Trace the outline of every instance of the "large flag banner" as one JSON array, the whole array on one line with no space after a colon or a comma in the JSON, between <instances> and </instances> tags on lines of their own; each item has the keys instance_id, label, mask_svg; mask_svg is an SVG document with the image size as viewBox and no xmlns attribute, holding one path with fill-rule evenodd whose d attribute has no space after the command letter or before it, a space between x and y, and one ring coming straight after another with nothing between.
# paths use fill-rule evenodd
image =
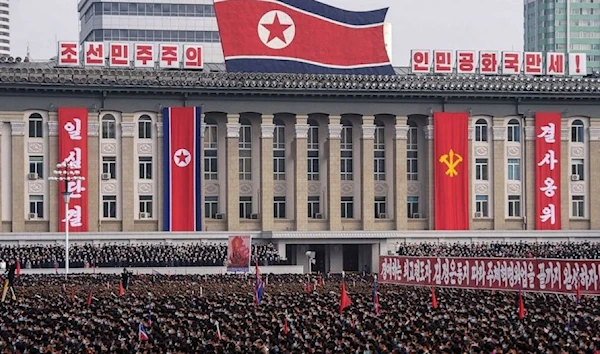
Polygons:
<instances>
[{"instance_id":1,"label":"large flag banner","mask_svg":"<svg viewBox=\"0 0 600 354\"><path fill-rule=\"evenodd\" d=\"M536 113L535 119L536 135L536 146L535 150L536 162L536 229L541 230L561 230L561 216L560 179L561 167L560 163L561 147L561 113L554 112L552 113Z\"/></svg>"},{"instance_id":2,"label":"large flag banner","mask_svg":"<svg viewBox=\"0 0 600 354\"><path fill-rule=\"evenodd\" d=\"M435 173L434 184L434 198L435 230L469 230L469 198L468 179L469 167L468 132L468 123L469 117L468 113L435 112L433 117L434 123L434 169Z\"/></svg>"},{"instance_id":3,"label":"large flag banner","mask_svg":"<svg viewBox=\"0 0 600 354\"><path fill-rule=\"evenodd\" d=\"M59 198L58 202L59 210L59 232L65 232L66 219L69 223L69 231L74 232L85 232L89 231L88 226L88 150L88 112L87 108L72 108L60 107L58 110L58 157L59 163L71 164L83 179L75 181L59 181ZM69 202L68 216L64 207L63 194L68 189L71 194Z\"/></svg>"},{"instance_id":4,"label":"large flag banner","mask_svg":"<svg viewBox=\"0 0 600 354\"><path fill-rule=\"evenodd\" d=\"M163 110L164 145L164 231L202 231L201 166L201 107L170 107Z\"/></svg>"},{"instance_id":5,"label":"large flag banner","mask_svg":"<svg viewBox=\"0 0 600 354\"><path fill-rule=\"evenodd\" d=\"M327 5L314 0L214 0L215 9L227 72L325 73L391 75L395 74L387 53L384 35L384 24L387 8L363 12L352 12Z\"/></svg>"},{"instance_id":6,"label":"large flag banner","mask_svg":"<svg viewBox=\"0 0 600 354\"><path fill-rule=\"evenodd\" d=\"M600 295L600 260L578 259L511 258L498 258L436 257L380 256L379 271L379 282L404 285L490 290L541 292L576 295Z\"/></svg>"},{"instance_id":7,"label":"large flag banner","mask_svg":"<svg viewBox=\"0 0 600 354\"><path fill-rule=\"evenodd\" d=\"M242 236L230 236L228 240L227 267L227 272L248 272L249 270L251 258L251 236L247 235Z\"/></svg>"}]
</instances>

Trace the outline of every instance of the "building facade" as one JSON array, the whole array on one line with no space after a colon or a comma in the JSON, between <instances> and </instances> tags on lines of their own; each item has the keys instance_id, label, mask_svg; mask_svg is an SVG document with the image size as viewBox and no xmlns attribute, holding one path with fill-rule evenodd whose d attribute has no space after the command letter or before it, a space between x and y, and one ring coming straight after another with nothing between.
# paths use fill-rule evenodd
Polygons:
<instances>
[{"instance_id":1,"label":"building facade","mask_svg":"<svg viewBox=\"0 0 600 354\"><path fill-rule=\"evenodd\" d=\"M600 3L592 0L524 0L524 15L525 23L524 37L525 51L543 51L587 53L587 64L588 70L600 70Z\"/></svg>"},{"instance_id":2,"label":"building facade","mask_svg":"<svg viewBox=\"0 0 600 354\"><path fill-rule=\"evenodd\" d=\"M0 56L10 56L10 15L9 0L0 0Z\"/></svg>"},{"instance_id":3,"label":"building facade","mask_svg":"<svg viewBox=\"0 0 600 354\"><path fill-rule=\"evenodd\" d=\"M205 63L220 63L224 62L215 14L212 0L81 0L78 6L78 10L80 18L80 44L87 41L94 42L109 42L132 43L151 42L156 44L161 43L178 43L189 42L203 45Z\"/></svg>"}]
</instances>

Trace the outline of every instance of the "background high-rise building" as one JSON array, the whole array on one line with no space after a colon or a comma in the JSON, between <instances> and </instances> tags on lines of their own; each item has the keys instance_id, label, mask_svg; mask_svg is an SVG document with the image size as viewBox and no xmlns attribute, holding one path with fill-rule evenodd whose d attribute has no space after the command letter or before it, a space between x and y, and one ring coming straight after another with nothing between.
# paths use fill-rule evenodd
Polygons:
<instances>
[{"instance_id":1,"label":"background high-rise building","mask_svg":"<svg viewBox=\"0 0 600 354\"><path fill-rule=\"evenodd\" d=\"M10 31L9 0L0 0L0 56L6 56L10 55Z\"/></svg>"},{"instance_id":2,"label":"background high-rise building","mask_svg":"<svg viewBox=\"0 0 600 354\"><path fill-rule=\"evenodd\" d=\"M208 63L220 63L224 62L215 14L212 0L80 0L78 7L80 22L80 30L79 41L125 42L134 43L144 42L163 43L202 43L204 51L204 61Z\"/></svg>"},{"instance_id":3,"label":"background high-rise building","mask_svg":"<svg viewBox=\"0 0 600 354\"><path fill-rule=\"evenodd\" d=\"M524 7L524 17L525 21L524 40L525 51L547 51L561 52L586 53L588 61L587 66L589 70L600 70L600 1L596 0L525 0Z\"/></svg>"}]
</instances>

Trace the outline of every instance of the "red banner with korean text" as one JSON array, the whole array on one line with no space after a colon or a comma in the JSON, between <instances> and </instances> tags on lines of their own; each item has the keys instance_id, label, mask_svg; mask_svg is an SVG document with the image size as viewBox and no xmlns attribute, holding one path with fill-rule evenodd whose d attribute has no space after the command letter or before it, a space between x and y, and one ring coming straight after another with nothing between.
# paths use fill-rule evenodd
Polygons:
<instances>
[{"instance_id":1,"label":"red banner with korean text","mask_svg":"<svg viewBox=\"0 0 600 354\"><path fill-rule=\"evenodd\" d=\"M564 294L575 294L579 283L581 294L594 295L600 295L600 260L546 259L491 258L419 257L391 256L381 256L379 266L379 282L406 285L444 287L487 290L518 291L544 292Z\"/></svg>"},{"instance_id":2,"label":"red banner with korean text","mask_svg":"<svg viewBox=\"0 0 600 354\"><path fill-rule=\"evenodd\" d=\"M468 176L469 157L468 142L468 113L435 112L433 117L434 123L434 169L435 173L434 196L435 230L469 230L469 199Z\"/></svg>"},{"instance_id":3,"label":"red banner with korean text","mask_svg":"<svg viewBox=\"0 0 600 354\"><path fill-rule=\"evenodd\" d=\"M68 220L70 232L88 232L88 194L87 190L88 166L88 153L87 149L88 125L88 113L87 108L58 108L58 132L59 136L58 157L58 163L66 162L71 163L74 167L84 179L70 182L59 181L59 198L58 202L59 210L59 231L64 232L65 228L65 210L63 196L62 194L66 188L72 193L69 202Z\"/></svg>"},{"instance_id":4,"label":"red banner with korean text","mask_svg":"<svg viewBox=\"0 0 600 354\"><path fill-rule=\"evenodd\" d=\"M561 151L561 114L557 112L551 113L536 113L535 120L535 132L536 146L535 150L536 172L535 176L536 186L536 229L541 230L561 230L561 199L560 201L561 187L560 179L561 173L560 159Z\"/></svg>"}]
</instances>

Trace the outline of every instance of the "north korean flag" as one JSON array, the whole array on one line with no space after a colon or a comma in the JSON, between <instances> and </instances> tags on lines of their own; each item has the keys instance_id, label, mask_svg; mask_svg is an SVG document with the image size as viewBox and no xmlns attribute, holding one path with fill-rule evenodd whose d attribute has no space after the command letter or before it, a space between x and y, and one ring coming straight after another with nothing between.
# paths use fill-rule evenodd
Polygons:
<instances>
[{"instance_id":1,"label":"north korean flag","mask_svg":"<svg viewBox=\"0 0 600 354\"><path fill-rule=\"evenodd\" d=\"M312 0L214 0L217 20L227 71L234 72L320 73L393 75L394 71L391 65L384 41L384 22L388 8L364 12L353 12L340 9Z\"/></svg>"},{"instance_id":2,"label":"north korean flag","mask_svg":"<svg viewBox=\"0 0 600 354\"><path fill-rule=\"evenodd\" d=\"M164 145L164 231L202 231L201 185L201 108L195 107L171 107L163 109Z\"/></svg>"}]
</instances>

